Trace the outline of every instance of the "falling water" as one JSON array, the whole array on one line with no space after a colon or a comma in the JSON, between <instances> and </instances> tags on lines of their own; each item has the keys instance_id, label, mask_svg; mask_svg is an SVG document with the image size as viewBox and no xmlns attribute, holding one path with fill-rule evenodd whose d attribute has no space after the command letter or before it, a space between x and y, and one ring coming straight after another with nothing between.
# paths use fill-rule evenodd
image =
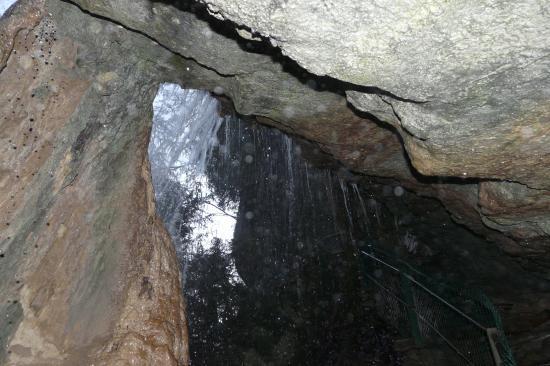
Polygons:
<instances>
[{"instance_id":1,"label":"falling water","mask_svg":"<svg viewBox=\"0 0 550 366\"><path fill-rule=\"evenodd\" d=\"M197 176L203 174L212 151L217 144L217 133L224 119L218 116L218 103L207 92L195 90L185 90L174 84L163 84L160 89L154 101L154 121L149 149L149 153L153 174L153 179L166 179L166 177L181 179L182 175L191 174ZM154 183L158 186L158 182Z\"/></svg>"},{"instance_id":2,"label":"falling water","mask_svg":"<svg viewBox=\"0 0 550 366\"><path fill-rule=\"evenodd\" d=\"M362 226L367 234L369 234L369 228L370 224L369 215L368 215L366 206L363 198L358 186L356 183L351 183L351 186L359 202L362 215L361 221L363 225Z\"/></svg>"},{"instance_id":3,"label":"falling water","mask_svg":"<svg viewBox=\"0 0 550 366\"><path fill-rule=\"evenodd\" d=\"M203 245L207 245L213 237L212 233L205 231L205 219L224 225L226 239L232 234L232 225L234 228L234 219L230 219L231 213L221 218L216 211L216 198L209 188L206 167L212 155L212 151L218 144L217 133L225 119L218 115L219 103L204 91L183 89L176 84L162 84L153 104L154 118L149 147L149 156L158 211L163 218L167 228L173 239L178 255L182 260L183 276L185 281L188 253ZM208 218L188 217L191 213L185 211L186 206L198 205L197 209L208 213Z\"/></svg>"},{"instance_id":4,"label":"falling water","mask_svg":"<svg viewBox=\"0 0 550 366\"><path fill-rule=\"evenodd\" d=\"M315 151L314 147L278 131L241 118L219 116L219 104L208 92L183 89L176 85L163 84L154 103L154 118L149 153L158 212L172 237L182 267L189 317L191 359L196 364L243 364L258 363L248 353L262 348L253 342L259 337L271 347L288 343L286 352L273 351L253 356L273 364L334 364L338 358L339 347L327 349L321 345L343 339L358 340L365 336L364 324L350 320L369 317L358 296L362 287L352 259L356 250L349 242L350 236L364 236L364 225L354 223L358 220L367 221L367 208L357 186L351 186L331 170L317 167L304 157L304 151ZM348 324L344 327L327 328L325 314L331 314L333 324ZM368 346L368 339L357 344L358 350Z\"/></svg>"},{"instance_id":5,"label":"falling water","mask_svg":"<svg viewBox=\"0 0 550 366\"><path fill-rule=\"evenodd\" d=\"M343 197L343 201L347 216L349 225L350 237L353 238L353 215L350 207L348 201L349 201L347 185L345 183L342 178L339 178L339 183L342 193Z\"/></svg>"}]
</instances>

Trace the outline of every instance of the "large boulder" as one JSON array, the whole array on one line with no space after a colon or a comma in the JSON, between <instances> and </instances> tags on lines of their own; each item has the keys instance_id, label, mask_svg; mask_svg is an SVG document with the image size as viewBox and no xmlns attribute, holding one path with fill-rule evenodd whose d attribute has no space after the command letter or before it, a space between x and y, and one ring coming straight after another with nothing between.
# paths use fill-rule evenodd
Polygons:
<instances>
[{"instance_id":1,"label":"large boulder","mask_svg":"<svg viewBox=\"0 0 550 366\"><path fill-rule=\"evenodd\" d=\"M300 0L291 2L278 0L202 0L214 16L230 20L256 34L267 38L287 55L313 74L324 75L350 83L347 88L350 101L357 107L397 127L403 139L413 165L421 173L427 175L491 178L518 181L536 188L550 188L550 138L548 122L550 118L550 74L550 3L541 0L507 1L486 0L473 2L408 1Z\"/></svg>"},{"instance_id":2,"label":"large boulder","mask_svg":"<svg viewBox=\"0 0 550 366\"><path fill-rule=\"evenodd\" d=\"M155 211L147 154L147 147L152 117L152 102L159 82L158 75L165 74L173 56L144 37L127 31L111 23L91 17L66 2L21 1L8 17L0 19L0 33L7 42L0 43L0 113L1 119L0 206L0 363L4 365L151 364L176 365L185 363L187 358L184 305L180 290L179 268L171 241Z\"/></svg>"}]
</instances>

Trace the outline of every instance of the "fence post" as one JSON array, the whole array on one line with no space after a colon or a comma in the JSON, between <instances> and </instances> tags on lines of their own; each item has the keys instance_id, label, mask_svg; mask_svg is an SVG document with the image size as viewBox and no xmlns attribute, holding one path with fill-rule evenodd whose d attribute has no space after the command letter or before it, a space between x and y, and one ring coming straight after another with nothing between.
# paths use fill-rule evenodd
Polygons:
<instances>
[{"instance_id":1,"label":"fence post","mask_svg":"<svg viewBox=\"0 0 550 366\"><path fill-rule=\"evenodd\" d=\"M412 336L417 346L421 346L423 343L418 316L415 310L416 310L412 288L412 283L406 274L400 271L399 275L401 284L401 290L403 294L403 297L407 305L406 310L408 320L411 331Z\"/></svg>"},{"instance_id":2,"label":"fence post","mask_svg":"<svg viewBox=\"0 0 550 366\"><path fill-rule=\"evenodd\" d=\"M495 366L501 366L503 365L498 348L496 344L495 338L498 337L498 332L499 332L497 328L486 328L486 333L490 347L492 356L494 363Z\"/></svg>"}]
</instances>

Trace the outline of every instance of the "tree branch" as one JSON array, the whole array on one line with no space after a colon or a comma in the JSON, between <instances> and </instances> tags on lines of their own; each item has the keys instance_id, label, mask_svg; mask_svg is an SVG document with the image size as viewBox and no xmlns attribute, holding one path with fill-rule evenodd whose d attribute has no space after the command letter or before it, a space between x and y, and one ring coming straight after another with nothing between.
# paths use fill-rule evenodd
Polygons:
<instances>
[{"instance_id":1,"label":"tree branch","mask_svg":"<svg viewBox=\"0 0 550 366\"><path fill-rule=\"evenodd\" d=\"M215 208L227 216L231 217L236 220L237 220L237 218L236 216L229 213L217 206L209 202L204 202L207 204Z\"/></svg>"}]
</instances>

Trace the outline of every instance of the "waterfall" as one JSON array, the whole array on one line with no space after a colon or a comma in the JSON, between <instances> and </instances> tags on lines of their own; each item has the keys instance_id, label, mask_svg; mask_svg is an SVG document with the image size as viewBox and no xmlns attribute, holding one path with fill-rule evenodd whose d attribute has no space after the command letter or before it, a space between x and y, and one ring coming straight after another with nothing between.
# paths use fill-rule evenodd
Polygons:
<instances>
[{"instance_id":1,"label":"waterfall","mask_svg":"<svg viewBox=\"0 0 550 366\"><path fill-rule=\"evenodd\" d=\"M158 208L174 241L178 255L184 257L188 251L208 246L211 240L225 230L224 241L232 240L236 218L243 217L247 220L237 225L240 231L245 230L249 236L259 236L256 240L272 247L277 247L277 241L298 241L304 243L335 242L335 233L348 233L353 239L355 230L368 231L368 215L365 203L356 184L349 184L330 170L311 166L302 155L302 147L291 137L273 129L244 121L240 118L219 116L219 102L206 91L186 90L174 84L162 84L154 103L154 119L149 152L154 186ZM189 208L198 203L194 217Z\"/></svg>"},{"instance_id":2,"label":"waterfall","mask_svg":"<svg viewBox=\"0 0 550 366\"><path fill-rule=\"evenodd\" d=\"M341 190L343 198L343 201L349 225L349 230L350 236L353 240L353 214L350 206L348 202L349 201L348 192L347 186L342 178L339 178L339 183Z\"/></svg>"},{"instance_id":3,"label":"waterfall","mask_svg":"<svg viewBox=\"0 0 550 366\"><path fill-rule=\"evenodd\" d=\"M149 153L157 210L172 238L181 267L190 327L190 350L194 361L215 358L210 364L222 364L228 359L240 358L239 347L250 349L255 345L240 346L248 339L230 339L243 329L253 335L255 325L244 318L261 314L262 327L266 326L271 338L280 333L290 337L305 335L296 351L315 348L334 339L348 336L348 328L356 331L351 338L365 334L347 320L350 309L344 304L356 304L359 283L353 260L356 248L350 245L350 239L364 237L368 229L367 207L358 186L343 179L339 173L323 167L326 163L316 152L317 146L260 124L246 117L219 116L219 102L206 91L186 90L174 84L162 84L154 103L154 116ZM328 338L324 338L324 332L316 332L313 341L307 330L313 324L326 330L326 313L333 314L335 323L347 323L345 333L338 333L345 328L336 327ZM304 364L308 357L296 353L296 364ZM361 306L353 310L361 317L367 317L365 308ZM281 339L273 338L267 344L280 344ZM296 332L289 327L289 322L295 322ZM306 156L316 156L314 161L309 161ZM233 364L248 364L240 359ZM272 364L289 364L280 360Z\"/></svg>"},{"instance_id":4,"label":"waterfall","mask_svg":"<svg viewBox=\"0 0 550 366\"><path fill-rule=\"evenodd\" d=\"M370 222L365 203L358 186L356 183L352 183L351 186L353 190L353 191L357 197L359 202L362 215L362 217L361 221L363 225L362 225L367 235L369 235L369 230Z\"/></svg>"},{"instance_id":5,"label":"waterfall","mask_svg":"<svg viewBox=\"0 0 550 366\"><path fill-rule=\"evenodd\" d=\"M163 219L176 247L176 251L182 262L184 279L186 274L185 267L188 254L209 243L215 236L222 236L229 240L234 227L234 213L218 208L217 199L210 188L206 170L212 156L212 152L219 144L217 135L225 119L218 115L219 106L217 100L213 98L205 91L183 89L176 84L161 84L153 105L154 113L151 137L148 151L158 212ZM192 207L207 214L198 218L190 211ZM205 225L206 221L216 224L209 229Z\"/></svg>"},{"instance_id":6,"label":"waterfall","mask_svg":"<svg viewBox=\"0 0 550 366\"><path fill-rule=\"evenodd\" d=\"M212 150L217 144L217 133L224 119L218 116L218 103L206 91L192 90L185 90L174 84L162 84L153 104L154 110L154 121L149 149L149 153L152 169L156 170L153 174L154 179L169 177L181 179L182 175L189 174L197 176L203 175Z\"/></svg>"}]
</instances>

